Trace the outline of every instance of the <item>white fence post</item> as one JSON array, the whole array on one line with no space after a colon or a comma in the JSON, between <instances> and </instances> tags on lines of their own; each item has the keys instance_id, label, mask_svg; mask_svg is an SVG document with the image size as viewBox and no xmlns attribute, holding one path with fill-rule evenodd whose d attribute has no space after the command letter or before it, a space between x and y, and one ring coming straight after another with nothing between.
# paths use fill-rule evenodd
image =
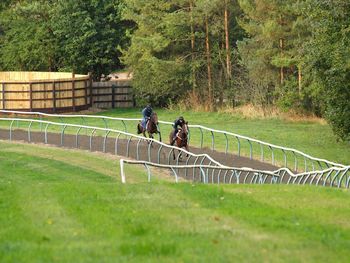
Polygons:
<instances>
[{"instance_id":1,"label":"white fence post","mask_svg":"<svg viewBox=\"0 0 350 263\"><path fill-rule=\"evenodd\" d=\"M120 159L120 171L122 183L125 184L126 182L124 170L124 160L122 159Z\"/></svg>"}]
</instances>

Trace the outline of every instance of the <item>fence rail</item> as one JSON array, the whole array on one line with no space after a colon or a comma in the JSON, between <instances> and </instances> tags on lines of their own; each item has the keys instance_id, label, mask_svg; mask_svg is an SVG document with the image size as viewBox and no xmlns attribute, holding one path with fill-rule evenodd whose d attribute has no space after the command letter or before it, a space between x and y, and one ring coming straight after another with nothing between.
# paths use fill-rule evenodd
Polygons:
<instances>
[{"instance_id":1,"label":"fence rail","mask_svg":"<svg viewBox=\"0 0 350 263\"><path fill-rule=\"evenodd\" d=\"M334 167L321 171L304 172L304 173L295 174L287 168L282 168L275 171L266 171L247 168L227 167L204 165L165 165L144 161L140 161L121 159L120 162L120 173L122 183L126 183L126 178L125 174L124 163L142 165L146 168L148 176L148 182L150 182L152 174L150 167L154 167L171 170L175 178L175 182L179 181L178 170L196 169L199 170L199 177L198 181L208 184L208 183L217 184L223 183L228 184L289 184L308 185L325 186L341 188L349 188L350 184L350 166L339 168Z\"/></svg>"},{"instance_id":2,"label":"fence rail","mask_svg":"<svg viewBox=\"0 0 350 263\"><path fill-rule=\"evenodd\" d=\"M187 165L190 161L196 163L207 163L213 165L224 166L206 154L196 154L189 152L184 149L180 149L174 146L168 145L153 139L147 138L137 135L118 130L113 129L65 123L60 123L48 121L33 119L7 118L0 118L0 121L4 121L9 122L9 140L12 141L14 132L17 128L17 123L22 122L27 123L26 129L28 142L31 142L32 135L34 132L32 130L34 124L39 124L44 135L44 143L48 143L49 126L59 127L60 141L61 146L63 146L65 136L68 136L67 132L67 128L73 128L75 132L71 132L70 136L74 136L74 144L77 149L79 146L79 137L83 136L81 132L84 128L89 139L89 150L92 150L92 142L98 131L102 133L101 141L103 152L105 152L107 147L107 139L114 139L114 154L123 154L128 157L134 154L135 159L141 159L141 143L146 143L146 154L145 159L150 161L152 158L158 161L158 163L165 162L169 164L172 162L171 158L174 153L176 159L174 160L177 164L181 161L186 162ZM126 151L122 153L117 149L122 149L121 144L125 144ZM166 158L161 159L161 156L166 156ZM123 141L122 137L126 138Z\"/></svg>"},{"instance_id":3,"label":"fence rail","mask_svg":"<svg viewBox=\"0 0 350 263\"><path fill-rule=\"evenodd\" d=\"M350 180L350 166L338 167L331 167L327 169L300 173L294 173L287 168L283 168L275 171L265 171L248 168L241 168L226 166L218 162L206 154L195 154L179 148L165 144L156 140L142 137L137 135L114 129L89 126L65 123L59 123L48 121L33 119L9 118L0 118L0 121L9 122L9 140L12 140L16 129L15 122L23 122L27 124L27 140L31 143L33 133L32 129L34 124L38 124L45 128L40 133L44 133L44 143L49 143L49 126L59 128L60 143L63 147L66 136L73 136L75 141L74 146L78 149L81 135L82 128L86 130L89 143L89 148L91 151L94 138L98 137L95 133L102 132L100 143L104 152L106 151L108 138L113 140L114 148L114 153L128 157L132 156L137 161L129 160L121 160L121 169L124 169L124 163L137 164L143 164L148 171L150 181L151 176L151 171L148 166L153 166L170 169L174 174L177 182L180 174L185 178L205 183L256 183L260 184L264 183L309 184L328 186L341 188L349 188ZM146 144L144 155L141 157L141 144ZM171 164L171 156L177 149L176 159ZM126 151L122 152L118 151L124 142ZM122 181L125 183L125 171L121 170ZM185 165L179 165L181 156L187 156L182 161ZM74 129L74 133L67 134L68 128ZM125 139L120 138L124 135Z\"/></svg>"},{"instance_id":4,"label":"fence rail","mask_svg":"<svg viewBox=\"0 0 350 263\"><path fill-rule=\"evenodd\" d=\"M239 156L246 155L251 159L255 159L264 162L270 162L274 165L278 164L291 170L297 172L303 172L319 170L324 170L333 167L343 168L347 166L324 159L313 157L298 150L291 148L276 145L227 131L218 130L199 125L187 125L190 129L189 139L192 146L196 146L200 148L205 147L205 132L209 140L210 146L212 150L218 150L217 146L218 138L224 141L224 145L222 145L222 149L226 154L229 153L229 146L236 147L236 149L230 152ZM128 132L128 126L127 124L131 122L136 124L140 119L136 118L121 118L105 116L91 115L72 115L48 114L37 112L25 112L0 110L0 113L27 115L35 115L40 118L47 117L57 117L62 120L65 118L80 118L82 123L86 125L88 119L98 119L103 121L105 128L109 126L108 121L117 121L121 123L125 132ZM159 126L160 130L163 130L162 126L165 125L171 129L172 122L163 121L159 121L160 125ZM197 145L190 139L197 135Z\"/></svg>"}]
</instances>

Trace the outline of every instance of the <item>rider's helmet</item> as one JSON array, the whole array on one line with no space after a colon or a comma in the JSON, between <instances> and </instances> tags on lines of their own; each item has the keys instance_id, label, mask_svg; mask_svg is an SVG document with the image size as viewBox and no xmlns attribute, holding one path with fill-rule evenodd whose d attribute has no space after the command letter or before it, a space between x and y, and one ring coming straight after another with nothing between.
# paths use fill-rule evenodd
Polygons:
<instances>
[{"instance_id":1,"label":"rider's helmet","mask_svg":"<svg viewBox=\"0 0 350 263\"><path fill-rule=\"evenodd\" d=\"M181 127L185 122L184 117L182 116L179 117L179 122L181 123Z\"/></svg>"}]
</instances>

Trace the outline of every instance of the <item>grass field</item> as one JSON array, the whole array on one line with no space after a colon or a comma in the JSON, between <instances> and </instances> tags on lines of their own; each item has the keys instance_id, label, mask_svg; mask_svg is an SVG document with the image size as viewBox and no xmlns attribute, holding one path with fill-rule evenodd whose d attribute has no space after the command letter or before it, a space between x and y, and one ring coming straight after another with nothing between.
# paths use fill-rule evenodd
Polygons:
<instances>
[{"instance_id":1,"label":"grass field","mask_svg":"<svg viewBox=\"0 0 350 263\"><path fill-rule=\"evenodd\" d=\"M123 186L120 182L117 158L109 155L41 146L0 142L0 262L274 262L348 262L350 242L350 191L309 186L277 185L203 185L187 183L173 184L168 177L159 174L152 183L146 183L146 173L142 168L127 166L127 184Z\"/></svg>"},{"instance_id":2,"label":"grass field","mask_svg":"<svg viewBox=\"0 0 350 263\"><path fill-rule=\"evenodd\" d=\"M338 142L330 129L329 125L311 121L303 121L301 122L289 121L273 118L267 119L259 119L243 118L239 115L234 115L226 113L186 112L176 112L171 110L161 109L156 109L160 120L171 121L182 114L190 124L198 124L216 129L224 130L236 133L278 145L297 149L315 157L321 158L347 165L350 165L350 143ZM97 115L104 115L116 117L137 118L141 117L140 109L116 109L97 113ZM79 117L78 119L64 119L65 122L84 124L95 126L104 127L105 123L103 121L94 119L87 119L83 122ZM216 137L215 142L216 148L222 151L225 147L225 139L223 135ZM191 130L191 145L199 145L199 141L200 135L198 130ZM162 126L163 141L167 142L171 126ZM124 129L123 125L119 122L108 121L108 127L115 128L120 130ZM234 139L230 139L229 152L237 153L237 143ZM209 132L204 134L204 146L211 147L211 137ZM249 152L249 145L242 141L242 154L247 156ZM136 132L136 122L132 122L127 125L128 130L132 132ZM260 152L260 146L254 145L254 156L259 158ZM283 161L282 152L274 153L278 159ZM265 148L266 154L266 160L272 157L268 155L269 150ZM76 133L76 129L71 130L68 128L66 132ZM58 131L58 128L50 127L49 131ZM289 156L289 161L294 162L293 156ZM33 129L39 129L38 125L33 125ZM56 118L50 119L54 121L62 121ZM0 125L5 125L2 121ZM304 160L299 160L300 164Z\"/></svg>"}]
</instances>

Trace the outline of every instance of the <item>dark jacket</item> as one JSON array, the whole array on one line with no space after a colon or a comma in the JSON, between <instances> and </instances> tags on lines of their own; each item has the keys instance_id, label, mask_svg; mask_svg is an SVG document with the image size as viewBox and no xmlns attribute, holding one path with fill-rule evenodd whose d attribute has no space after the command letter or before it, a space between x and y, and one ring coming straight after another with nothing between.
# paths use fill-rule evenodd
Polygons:
<instances>
[{"instance_id":1,"label":"dark jacket","mask_svg":"<svg viewBox=\"0 0 350 263\"><path fill-rule=\"evenodd\" d=\"M153 110L151 107L147 106L148 107L145 107L142 111L143 116L146 117L151 117Z\"/></svg>"},{"instance_id":2,"label":"dark jacket","mask_svg":"<svg viewBox=\"0 0 350 263\"><path fill-rule=\"evenodd\" d=\"M181 128L184 123L185 123L184 119L177 119L175 120L173 125L176 130L177 130L179 125Z\"/></svg>"}]
</instances>

